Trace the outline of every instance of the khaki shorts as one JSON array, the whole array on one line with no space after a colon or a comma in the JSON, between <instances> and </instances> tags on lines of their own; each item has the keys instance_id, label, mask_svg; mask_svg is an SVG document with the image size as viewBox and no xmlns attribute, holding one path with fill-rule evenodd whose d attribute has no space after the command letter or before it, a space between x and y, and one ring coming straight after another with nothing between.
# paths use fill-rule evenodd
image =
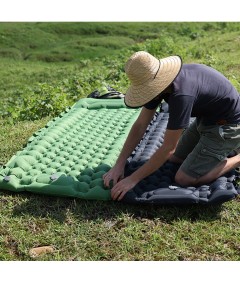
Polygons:
<instances>
[{"instance_id":1,"label":"khaki shorts","mask_svg":"<svg viewBox=\"0 0 240 282\"><path fill-rule=\"evenodd\" d=\"M229 154L235 149L240 148L240 124L215 125L206 126L202 124L201 120L196 119L183 133L180 139L175 152L174 155L184 160L181 166L181 168L186 174L195 178L201 177L210 171L218 164L222 161L226 159Z\"/></svg>"}]
</instances>

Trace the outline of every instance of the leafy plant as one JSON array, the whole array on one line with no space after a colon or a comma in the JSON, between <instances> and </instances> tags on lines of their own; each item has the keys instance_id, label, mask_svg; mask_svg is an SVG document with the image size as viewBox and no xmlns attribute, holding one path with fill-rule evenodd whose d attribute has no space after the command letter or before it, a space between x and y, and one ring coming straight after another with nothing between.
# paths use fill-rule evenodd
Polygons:
<instances>
[{"instance_id":1,"label":"leafy plant","mask_svg":"<svg viewBox=\"0 0 240 282\"><path fill-rule=\"evenodd\" d=\"M109 85L119 91L124 93L128 86L128 82L124 70L124 65L128 58L136 51L145 50L159 58L171 55L180 55L185 62L194 61L216 67L220 67L222 72L227 69L218 54L218 48L212 44L213 32L218 41L217 35L223 32L240 29L240 25L236 23L136 23L102 23L98 25L93 23L83 24L72 23L66 24L37 24L29 25L21 23L21 29L29 32L19 37L19 27L13 24L0 24L0 48L2 45L2 55L6 57L2 62L4 67L0 70L3 79L0 83L0 91L4 92L0 109L0 115L12 122L23 120L36 120L46 116L56 116L79 99L85 97L105 84ZM18 64L24 54L29 55L24 64ZM33 37L34 29L39 37L44 36L43 42ZM17 61L7 61L8 56L14 57ZM6 46L15 46L18 41L20 49ZM228 42L232 42L232 37L227 37ZM224 47L229 51L229 44ZM237 74L230 73L230 78ZM235 86L238 78L234 80ZM134 44L134 40L140 41ZM36 63L29 60L37 60ZM209 44L213 48L208 48ZM47 37L48 33L52 36ZM118 52L114 51L119 48Z\"/></svg>"}]
</instances>

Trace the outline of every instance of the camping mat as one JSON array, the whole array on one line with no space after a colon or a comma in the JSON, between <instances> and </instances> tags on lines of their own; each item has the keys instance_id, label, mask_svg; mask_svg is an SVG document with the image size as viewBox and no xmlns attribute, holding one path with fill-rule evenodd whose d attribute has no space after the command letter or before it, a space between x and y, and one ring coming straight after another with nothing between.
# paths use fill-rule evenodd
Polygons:
<instances>
[{"instance_id":1,"label":"camping mat","mask_svg":"<svg viewBox=\"0 0 240 282\"><path fill-rule=\"evenodd\" d=\"M163 166L151 175L138 183L132 190L127 193L123 199L124 202L129 203L161 204L162 205L173 204L177 205L196 204L219 204L234 199L240 192L240 190L236 184L236 180L238 176L235 171L232 171L213 182L208 185L203 185L199 187L182 187L174 182L174 177L179 167L179 165L168 162L166 162ZM127 177L145 162L133 161L126 165L125 174Z\"/></svg>"},{"instance_id":2,"label":"camping mat","mask_svg":"<svg viewBox=\"0 0 240 282\"><path fill-rule=\"evenodd\" d=\"M182 205L199 203L202 204L219 204L233 199L240 193L240 189L237 183L239 180L239 174L237 171L233 170L209 184L196 187L181 187L174 181L175 175L180 165L168 162L167 162L164 165L151 175L138 183L132 190L127 193L123 199L123 202L131 203L162 204L177 204ZM148 127L142 140L141 141L132 153L125 168L125 176L130 175L148 160L162 144L164 140L164 136L169 116L167 104L162 104L162 112L157 112ZM195 121L192 117L190 122Z\"/></svg>"},{"instance_id":3,"label":"camping mat","mask_svg":"<svg viewBox=\"0 0 240 282\"><path fill-rule=\"evenodd\" d=\"M110 191L104 188L102 179L102 175L108 171L115 162L123 145L127 135L133 123L139 115L139 110L133 110L126 108L123 99L107 99L101 100L89 98L85 98L80 100L67 111L51 121L42 129L35 133L28 141L27 145L23 150L16 153L0 171L0 188L17 192L24 191L60 196L69 196L87 199L92 199L111 200Z\"/></svg>"},{"instance_id":4,"label":"camping mat","mask_svg":"<svg viewBox=\"0 0 240 282\"><path fill-rule=\"evenodd\" d=\"M111 200L110 191L104 187L102 177L111 167L115 162L133 123L139 115L139 110L126 108L122 99L99 99L85 98L78 102L65 112L51 121L47 125L32 136L23 150L16 153L0 171L0 188L17 192L24 191L49 195L76 197L86 199ZM174 182L174 177L179 166L168 161L157 171L137 184L133 189L126 194L122 201L128 203L174 204L211 203L221 203L235 198L240 191L236 183L238 176L235 171L231 172L208 185L203 185L199 187L181 187ZM153 153L162 145L169 115L166 108L162 107L160 111L155 114L142 139L129 158L125 168L125 176L129 175L150 158Z\"/></svg>"}]
</instances>

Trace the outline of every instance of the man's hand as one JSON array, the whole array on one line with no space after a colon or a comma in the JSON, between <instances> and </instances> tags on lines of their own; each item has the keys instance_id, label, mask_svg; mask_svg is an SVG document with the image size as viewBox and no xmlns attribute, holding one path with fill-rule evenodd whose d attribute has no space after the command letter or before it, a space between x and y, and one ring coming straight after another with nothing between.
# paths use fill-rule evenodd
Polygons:
<instances>
[{"instance_id":1,"label":"man's hand","mask_svg":"<svg viewBox=\"0 0 240 282\"><path fill-rule=\"evenodd\" d=\"M111 195L113 200L117 200L120 201L128 191L132 189L137 183L133 181L133 179L129 176L120 181L113 187L111 191Z\"/></svg>"},{"instance_id":2,"label":"man's hand","mask_svg":"<svg viewBox=\"0 0 240 282\"><path fill-rule=\"evenodd\" d=\"M104 185L109 188L110 188L110 181L111 183L111 180L114 187L117 183L117 182L124 178L124 167L122 168L118 166L115 166L112 168L106 173L103 176Z\"/></svg>"}]
</instances>

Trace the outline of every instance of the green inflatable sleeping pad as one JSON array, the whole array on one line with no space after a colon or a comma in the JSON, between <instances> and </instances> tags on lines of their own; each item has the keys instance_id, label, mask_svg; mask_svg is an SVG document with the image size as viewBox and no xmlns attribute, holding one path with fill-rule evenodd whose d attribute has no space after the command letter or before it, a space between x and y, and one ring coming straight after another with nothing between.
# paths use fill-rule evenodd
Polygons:
<instances>
[{"instance_id":1,"label":"green inflatable sleeping pad","mask_svg":"<svg viewBox=\"0 0 240 282\"><path fill-rule=\"evenodd\" d=\"M132 125L139 115L139 109L130 109L125 106L123 99L104 99L104 100L89 98L85 98L80 100L59 116L50 121L47 125L32 136L23 150L18 152L10 159L6 165L0 168L0 188L3 189L17 192L26 191L48 195L76 197L86 199L111 200L110 191L104 187L102 177L110 168L115 162L118 156L130 129Z\"/></svg>"}]
</instances>

